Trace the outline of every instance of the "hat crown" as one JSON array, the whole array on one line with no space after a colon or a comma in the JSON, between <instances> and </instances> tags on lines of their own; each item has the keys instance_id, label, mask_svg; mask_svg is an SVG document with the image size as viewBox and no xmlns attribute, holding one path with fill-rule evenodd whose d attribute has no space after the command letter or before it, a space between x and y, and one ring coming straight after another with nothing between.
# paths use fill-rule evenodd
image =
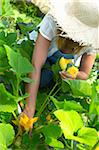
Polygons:
<instances>
[{"instance_id":1,"label":"hat crown","mask_svg":"<svg viewBox=\"0 0 99 150\"><path fill-rule=\"evenodd\" d=\"M76 2L73 0L72 7L72 14L80 21L89 26L93 27L97 27L99 24L99 0L93 0L95 1L87 0L77 0Z\"/></svg>"},{"instance_id":2,"label":"hat crown","mask_svg":"<svg viewBox=\"0 0 99 150\"><path fill-rule=\"evenodd\" d=\"M63 31L62 33L66 33L60 35L66 38L68 38L67 37L77 42L82 45L90 45L94 47L95 49L99 49L99 0L50 0L51 6L50 14L52 15L55 20L55 21L57 24L57 29L59 29Z\"/></svg>"}]
</instances>

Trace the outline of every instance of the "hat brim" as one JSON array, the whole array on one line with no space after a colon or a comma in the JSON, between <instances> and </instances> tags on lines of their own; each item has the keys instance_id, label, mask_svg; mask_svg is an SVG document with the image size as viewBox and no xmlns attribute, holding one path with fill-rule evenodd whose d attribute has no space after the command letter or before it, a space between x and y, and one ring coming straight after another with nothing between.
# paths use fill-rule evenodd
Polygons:
<instances>
[{"instance_id":1,"label":"hat brim","mask_svg":"<svg viewBox=\"0 0 99 150\"><path fill-rule=\"evenodd\" d=\"M85 24L79 20L72 14L71 13L70 11L71 7L71 2L69 1L65 2L65 8L64 5L64 0L63 1L57 0L57 2L56 2L53 0L51 3L51 9L49 13L54 17L57 22L57 23L62 29L66 34L65 37L67 37L75 41L81 43L79 44L88 45L92 45L95 49L99 49L99 43L98 39L99 35L99 26L97 27L91 27Z\"/></svg>"}]
</instances>

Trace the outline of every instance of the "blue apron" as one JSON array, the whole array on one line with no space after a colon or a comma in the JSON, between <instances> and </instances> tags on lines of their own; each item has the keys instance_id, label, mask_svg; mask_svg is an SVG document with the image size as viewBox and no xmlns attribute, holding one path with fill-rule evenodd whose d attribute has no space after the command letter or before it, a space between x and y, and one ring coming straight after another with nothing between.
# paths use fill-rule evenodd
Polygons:
<instances>
[{"instance_id":1,"label":"blue apron","mask_svg":"<svg viewBox=\"0 0 99 150\"><path fill-rule=\"evenodd\" d=\"M41 71L41 72L40 87L43 88L49 87L53 82L53 72L50 70L46 68L43 68ZM67 59L74 59L74 56L71 54L65 54L60 51L61 50L59 50L55 52L52 56L48 57L45 63L46 66L50 66L56 63L57 59L58 59L62 57L66 58Z\"/></svg>"}]
</instances>

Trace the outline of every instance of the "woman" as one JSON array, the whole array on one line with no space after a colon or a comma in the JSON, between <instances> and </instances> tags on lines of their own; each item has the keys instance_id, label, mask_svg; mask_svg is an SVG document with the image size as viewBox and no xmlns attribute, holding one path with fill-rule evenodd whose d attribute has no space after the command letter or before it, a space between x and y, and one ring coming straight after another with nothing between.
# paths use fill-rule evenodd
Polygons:
<instances>
[{"instance_id":1,"label":"woman","mask_svg":"<svg viewBox=\"0 0 99 150\"><path fill-rule=\"evenodd\" d=\"M67 57L69 53L71 58L71 54L73 55L75 63L79 55L81 58L80 65L78 75L74 78L77 79L86 80L92 68L93 64L95 60L95 49L99 49L98 36L99 19L98 8L99 10L98 0L93 1L95 2L90 2L90 0L86 0L86 2L81 0L77 2L76 2L69 0L61 0L53 1L55 0L51 1L51 8L50 12L46 15L40 25L39 34L36 42L32 60L32 64L33 64L35 68L35 72L31 73L31 78L35 80L35 84L31 85L28 85L27 89L31 96L27 99L27 103L24 112L30 118L34 117L37 92L39 87L41 75L41 69L45 62L48 56L48 58L50 58L56 54L55 58L56 57L59 56L59 57L64 55L64 57ZM60 72L60 77L64 79L69 78L73 78L66 72ZM57 50L60 49L61 51Z\"/></svg>"}]
</instances>

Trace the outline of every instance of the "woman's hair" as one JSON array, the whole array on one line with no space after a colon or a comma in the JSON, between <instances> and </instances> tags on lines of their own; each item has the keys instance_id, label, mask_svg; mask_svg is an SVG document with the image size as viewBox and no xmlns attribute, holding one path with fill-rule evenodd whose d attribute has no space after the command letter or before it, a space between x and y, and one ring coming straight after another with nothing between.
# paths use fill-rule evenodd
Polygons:
<instances>
[{"instance_id":1,"label":"woman's hair","mask_svg":"<svg viewBox=\"0 0 99 150\"><path fill-rule=\"evenodd\" d=\"M65 49L69 50L68 49L72 51L69 51L75 54L79 53L82 47L83 46L80 46L78 42L74 42L72 39L61 37L63 36L57 36L57 43L58 49L63 50L67 50ZM57 32L57 35L60 35L61 31L59 29Z\"/></svg>"}]
</instances>

